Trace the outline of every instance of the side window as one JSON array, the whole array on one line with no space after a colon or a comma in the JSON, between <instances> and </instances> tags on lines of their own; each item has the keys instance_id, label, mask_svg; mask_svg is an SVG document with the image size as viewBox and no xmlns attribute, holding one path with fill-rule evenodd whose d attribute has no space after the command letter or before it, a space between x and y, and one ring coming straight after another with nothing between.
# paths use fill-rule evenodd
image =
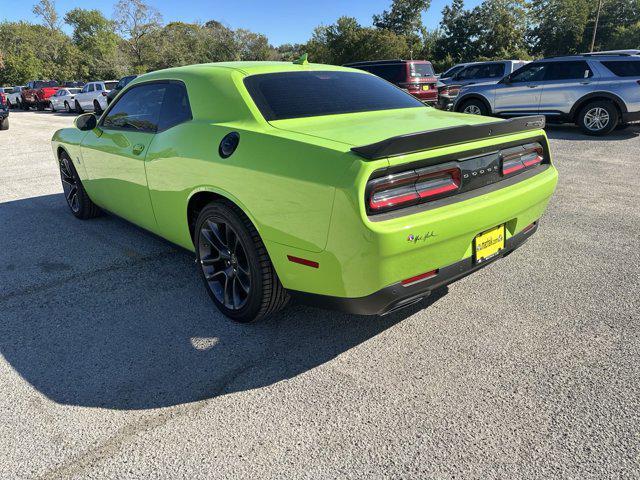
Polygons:
<instances>
[{"instance_id":1,"label":"side window","mask_svg":"<svg viewBox=\"0 0 640 480\"><path fill-rule=\"evenodd\" d=\"M570 61L568 62L551 62L545 77L545 80L564 80L589 78L593 76L593 74L586 61Z\"/></svg>"},{"instance_id":2,"label":"side window","mask_svg":"<svg viewBox=\"0 0 640 480\"><path fill-rule=\"evenodd\" d=\"M102 85L100 84L95 84L95 90L98 91L102 91Z\"/></svg>"},{"instance_id":3,"label":"side window","mask_svg":"<svg viewBox=\"0 0 640 480\"><path fill-rule=\"evenodd\" d=\"M529 64L520 68L510 76L510 83L520 83L540 81L544 78L545 72L547 68L547 64L540 63L536 64Z\"/></svg>"},{"instance_id":4,"label":"side window","mask_svg":"<svg viewBox=\"0 0 640 480\"><path fill-rule=\"evenodd\" d=\"M88 92L93 92L94 90L94 84L89 84L88 88Z\"/></svg>"},{"instance_id":5,"label":"side window","mask_svg":"<svg viewBox=\"0 0 640 480\"><path fill-rule=\"evenodd\" d=\"M109 110L101 125L105 128L110 128L132 130L148 132L157 132L160 114L165 91L170 84L166 83L155 83L150 84L135 86L124 94L113 107Z\"/></svg>"},{"instance_id":6,"label":"side window","mask_svg":"<svg viewBox=\"0 0 640 480\"><path fill-rule=\"evenodd\" d=\"M463 69L462 71L458 73L457 78L463 80L478 78L479 78L479 74L481 69L481 66L477 65L473 65Z\"/></svg>"},{"instance_id":7,"label":"side window","mask_svg":"<svg viewBox=\"0 0 640 480\"><path fill-rule=\"evenodd\" d=\"M81 93L87 93L88 91L89 85L86 85L82 88Z\"/></svg>"},{"instance_id":8,"label":"side window","mask_svg":"<svg viewBox=\"0 0 640 480\"><path fill-rule=\"evenodd\" d=\"M634 60L625 60L621 61L606 61L601 63L617 76L620 77L640 77L640 61Z\"/></svg>"},{"instance_id":9,"label":"side window","mask_svg":"<svg viewBox=\"0 0 640 480\"><path fill-rule=\"evenodd\" d=\"M392 83L400 82L404 80L403 73L404 65L398 64L381 64L383 65L368 66L366 70Z\"/></svg>"},{"instance_id":10,"label":"side window","mask_svg":"<svg viewBox=\"0 0 640 480\"><path fill-rule=\"evenodd\" d=\"M158 130L165 130L184 122L191 120L192 116L187 92L184 84L177 82L172 82L166 85L158 126Z\"/></svg>"},{"instance_id":11,"label":"side window","mask_svg":"<svg viewBox=\"0 0 640 480\"><path fill-rule=\"evenodd\" d=\"M504 76L504 72L505 68L503 63L494 63L486 65L486 75L483 75L483 78L501 78Z\"/></svg>"}]
</instances>

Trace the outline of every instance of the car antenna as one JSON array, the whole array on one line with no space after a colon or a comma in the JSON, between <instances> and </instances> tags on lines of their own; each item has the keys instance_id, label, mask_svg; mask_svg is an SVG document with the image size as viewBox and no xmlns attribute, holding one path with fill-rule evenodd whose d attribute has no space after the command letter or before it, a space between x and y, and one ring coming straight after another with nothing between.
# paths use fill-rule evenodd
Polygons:
<instances>
[{"instance_id":1,"label":"car antenna","mask_svg":"<svg viewBox=\"0 0 640 480\"><path fill-rule=\"evenodd\" d=\"M293 61L293 64L300 65L308 65L308 54L306 53L304 53L297 59Z\"/></svg>"}]
</instances>

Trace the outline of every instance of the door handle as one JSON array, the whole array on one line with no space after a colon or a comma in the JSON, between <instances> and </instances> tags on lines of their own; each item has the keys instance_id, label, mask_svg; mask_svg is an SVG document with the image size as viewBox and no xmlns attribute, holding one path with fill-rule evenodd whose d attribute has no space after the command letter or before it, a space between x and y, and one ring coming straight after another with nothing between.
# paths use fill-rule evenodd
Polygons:
<instances>
[{"instance_id":1,"label":"door handle","mask_svg":"<svg viewBox=\"0 0 640 480\"><path fill-rule=\"evenodd\" d=\"M587 85L591 83L590 81L583 81L585 82L580 82L581 85Z\"/></svg>"},{"instance_id":2,"label":"door handle","mask_svg":"<svg viewBox=\"0 0 640 480\"><path fill-rule=\"evenodd\" d=\"M133 146L133 153L136 155L138 155L143 152L144 148L145 148L144 145L140 144L137 144Z\"/></svg>"},{"instance_id":3,"label":"door handle","mask_svg":"<svg viewBox=\"0 0 640 480\"><path fill-rule=\"evenodd\" d=\"M528 88L536 88L539 86L537 85L528 85Z\"/></svg>"}]
</instances>

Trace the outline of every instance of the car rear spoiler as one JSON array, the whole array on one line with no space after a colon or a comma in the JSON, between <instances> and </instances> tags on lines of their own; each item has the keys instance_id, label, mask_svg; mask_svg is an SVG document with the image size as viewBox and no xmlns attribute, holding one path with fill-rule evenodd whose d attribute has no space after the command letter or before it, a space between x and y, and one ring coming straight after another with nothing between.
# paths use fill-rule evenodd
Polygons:
<instances>
[{"instance_id":1,"label":"car rear spoiler","mask_svg":"<svg viewBox=\"0 0 640 480\"><path fill-rule=\"evenodd\" d=\"M422 151L467 142L484 139L491 137L504 135L532 130L537 130L545 127L545 116L526 116L495 122L472 125L464 125L401 135L389 138L375 143L351 148L354 153L368 160L372 160Z\"/></svg>"}]
</instances>

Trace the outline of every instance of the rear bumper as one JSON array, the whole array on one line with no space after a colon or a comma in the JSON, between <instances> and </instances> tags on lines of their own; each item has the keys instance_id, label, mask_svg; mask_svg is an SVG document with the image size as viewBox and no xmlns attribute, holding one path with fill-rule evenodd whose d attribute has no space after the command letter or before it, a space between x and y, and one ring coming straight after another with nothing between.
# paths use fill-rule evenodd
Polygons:
<instances>
[{"instance_id":1,"label":"rear bumper","mask_svg":"<svg viewBox=\"0 0 640 480\"><path fill-rule=\"evenodd\" d=\"M294 298L302 303L326 309L336 310L352 314L365 315L383 315L415 303L429 296L431 292L458 280L509 254L519 247L532 235L537 231L538 225L537 220L532 226L505 240L505 247L500 254L489 261L478 264L470 257L439 269L435 276L413 284L409 286L405 286L400 282L393 284L365 297L349 298L328 296L296 291L289 291Z\"/></svg>"}]
</instances>

